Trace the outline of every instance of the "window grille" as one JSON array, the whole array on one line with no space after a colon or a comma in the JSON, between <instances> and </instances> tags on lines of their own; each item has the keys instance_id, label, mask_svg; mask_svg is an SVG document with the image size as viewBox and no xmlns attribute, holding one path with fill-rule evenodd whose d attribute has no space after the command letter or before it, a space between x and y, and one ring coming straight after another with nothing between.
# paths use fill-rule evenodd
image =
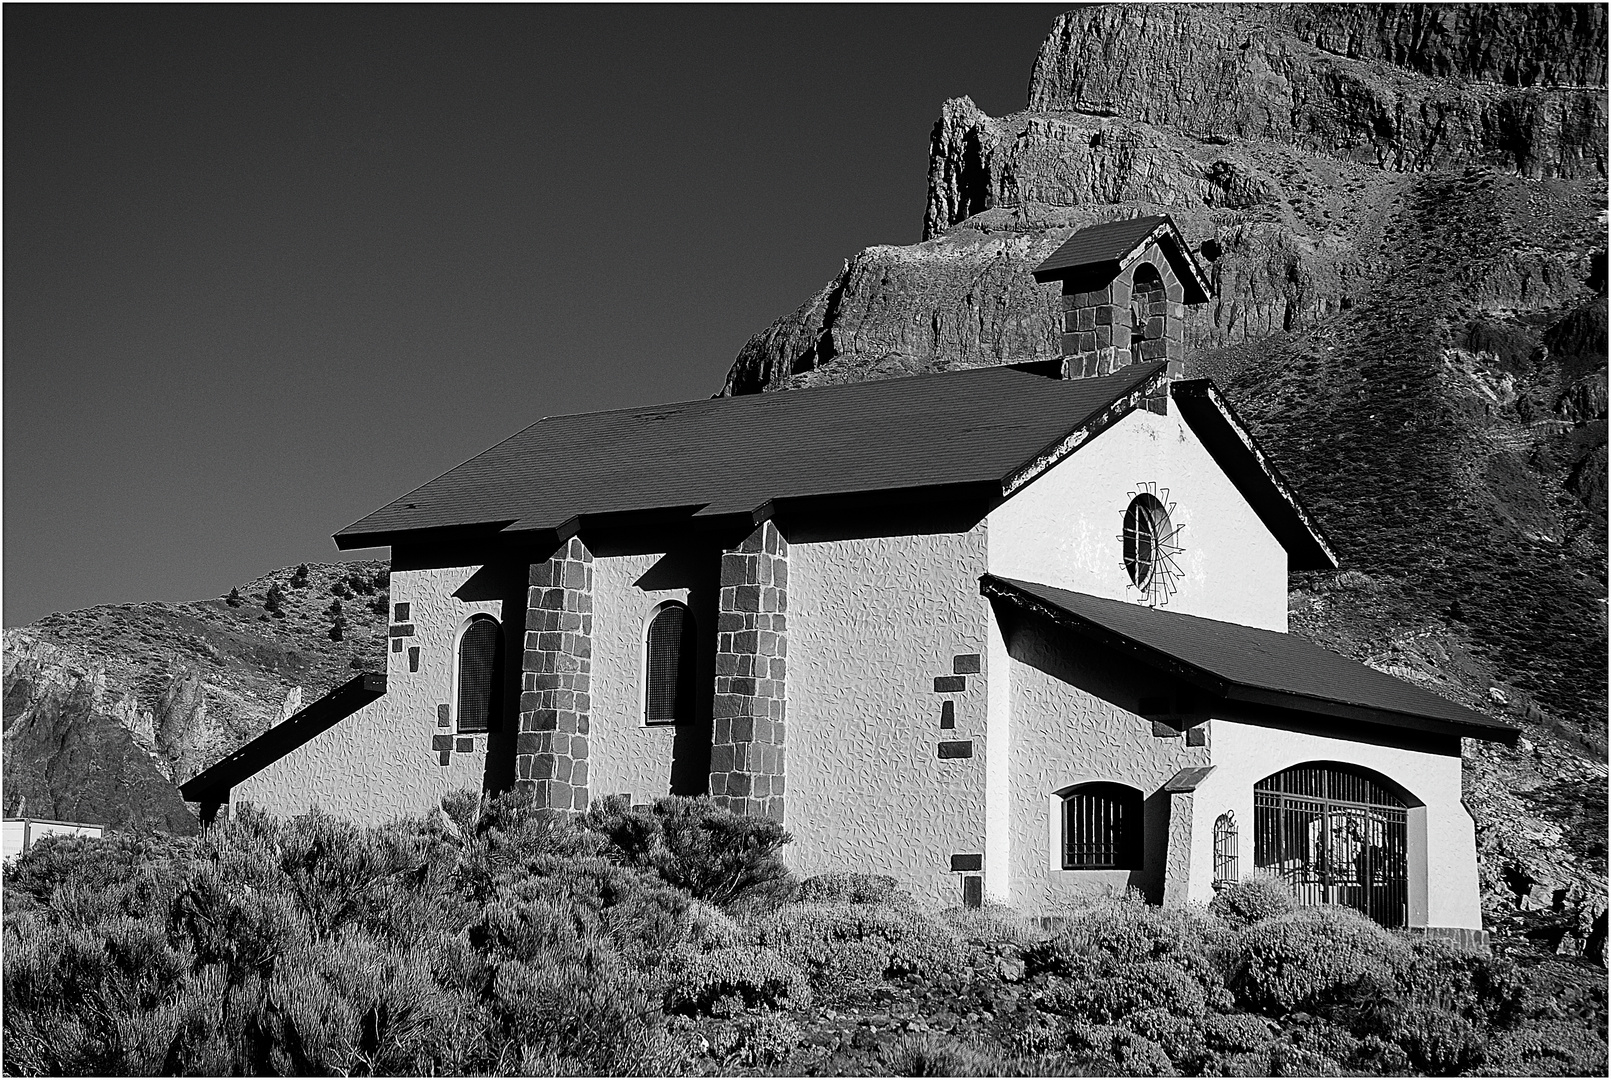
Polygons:
<instances>
[{"instance_id":1,"label":"window grille","mask_svg":"<svg viewBox=\"0 0 1611 1080\"><path fill-rule=\"evenodd\" d=\"M1123 550L1125 567L1132 581L1138 589L1147 590L1161 557L1161 545L1173 536L1167 510L1156 496L1143 492L1135 497L1126 510L1123 533Z\"/></svg>"},{"instance_id":2,"label":"window grille","mask_svg":"<svg viewBox=\"0 0 1611 1080\"><path fill-rule=\"evenodd\" d=\"M498 697L498 683L502 666L501 636L499 622L488 616L475 616L460 637L458 652L458 690L457 729L461 732L488 732L496 726Z\"/></svg>"},{"instance_id":3,"label":"window grille","mask_svg":"<svg viewBox=\"0 0 1611 1080\"><path fill-rule=\"evenodd\" d=\"M1114 783L1083 784L1064 797L1063 838L1063 869L1140 869L1142 861L1142 795L1138 790Z\"/></svg>"},{"instance_id":4,"label":"window grille","mask_svg":"<svg viewBox=\"0 0 1611 1080\"><path fill-rule=\"evenodd\" d=\"M652 619L647 633L646 650L646 669L645 718L647 723L672 723L691 719L695 678L693 667L695 656L693 622L687 607L679 603L669 603L660 609Z\"/></svg>"},{"instance_id":5,"label":"window grille","mask_svg":"<svg viewBox=\"0 0 1611 1080\"><path fill-rule=\"evenodd\" d=\"M1232 811L1227 811L1216 819L1213 829L1214 859L1214 882L1216 886L1239 881L1238 827Z\"/></svg>"},{"instance_id":6,"label":"window grille","mask_svg":"<svg viewBox=\"0 0 1611 1080\"><path fill-rule=\"evenodd\" d=\"M1407 805L1392 789L1363 770L1340 765L1309 763L1285 770L1255 784L1255 865L1283 877L1301 904L1328 903L1350 905L1386 927L1404 926L1407 921Z\"/></svg>"}]
</instances>

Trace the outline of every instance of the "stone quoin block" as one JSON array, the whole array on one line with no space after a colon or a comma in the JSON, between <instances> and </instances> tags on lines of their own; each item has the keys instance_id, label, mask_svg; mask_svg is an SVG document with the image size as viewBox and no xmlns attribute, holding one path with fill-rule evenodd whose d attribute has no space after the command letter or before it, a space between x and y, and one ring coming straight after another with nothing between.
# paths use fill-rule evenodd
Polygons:
<instances>
[{"instance_id":1,"label":"stone quoin block","mask_svg":"<svg viewBox=\"0 0 1611 1080\"><path fill-rule=\"evenodd\" d=\"M554 810L583 811L588 807L587 763L590 722L593 601L593 556L580 537L566 540L547 560L529 565L525 637L515 761L517 782L532 792L536 805Z\"/></svg>"},{"instance_id":2,"label":"stone quoin block","mask_svg":"<svg viewBox=\"0 0 1611 1080\"><path fill-rule=\"evenodd\" d=\"M976 872L982 870L982 854L976 853L958 853L950 855L950 868L952 872L966 872L971 871Z\"/></svg>"},{"instance_id":3,"label":"stone quoin block","mask_svg":"<svg viewBox=\"0 0 1611 1080\"><path fill-rule=\"evenodd\" d=\"M404 645L403 639L399 638L393 638L391 644L391 652L400 654L403 651Z\"/></svg>"},{"instance_id":4,"label":"stone quoin block","mask_svg":"<svg viewBox=\"0 0 1611 1080\"><path fill-rule=\"evenodd\" d=\"M454 748L456 752L470 752L474 750L474 745L473 738L469 737L459 737L455 739Z\"/></svg>"},{"instance_id":5,"label":"stone quoin block","mask_svg":"<svg viewBox=\"0 0 1611 1080\"><path fill-rule=\"evenodd\" d=\"M933 687L934 693L952 693L965 691L967 681L964 676L941 676L934 679Z\"/></svg>"},{"instance_id":6,"label":"stone quoin block","mask_svg":"<svg viewBox=\"0 0 1611 1080\"><path fill-rule=\"evenodd\" d=\"M397 623L407 623L410 619L411 604L407 602L394 603L394 612L393 621Z\"/></svg>"},{"instance_id":7,"label":"stone quoin block","mask_svg":"<svg viewBox=\"0 0 1611 1080\"><path fill-rule=\"evenodd\" d=\"M433 736L432 747L433 751L450 751L453 747L453 737L450 735L437 735Z\"/></svg>"},{"instance_id":8,"label":"stone quoin block","mask_svg":"<svg viewBox=\"0 0 1611 1080\"><path fill-rule=\"evenodd\" d=\"M938 757L943 760L971 758L973 754L973 744L971 740L958 740L956 741L946 741L938 743Z\"/></svg>"},{"instance_id":9,"label":"stone quoin block","mask_svg":"<svg viewBox=\"0 0 1611 1080\"><path fill-rule=\"evenodd\" d=\"M412 672L418 672L420 663L420 653L421 651L419 647L410 647L408 650L408 656L409 670Z\"/></svg>"},{"instance_id":10,"label":"stone quoin block","mask_svg":"<svg viewBox=\"0 0 1611 1080\"><path fill-rule=\"evenodd\" d=\"M958 675L976 674L981 671L981 654L959 654L953 657L953 672Z\"/></svg>"},{"instance_id":11,"label":"stone quoin block","mask_svg":"<svg viewBox=\"0 0 1611 1080\"><path fill-rule=\"evenodd\" d=\"M951 700L947 700L942 703L940 719L940 727L943 729L951 729L955 727L955 703Z\"/></svg>"},{"instance_id":12,"label":"stone quoin block","mask_svg":"<svg viewBox=\"0 0 1611 1080\"><path fill-rule=\"evenodd\" d=\"M714 802L736 813L783 821L786 781L787 620L788 544L770 519L757 526L741 543L722 554L718 600L716 669L709 790Z\"/></svg>"},{"instance_id":13,"label":"stone quoin block","mask_svg":"<svg viewBox=\"0 0 1611 1080\"><path fill-rule=\"evenodd\" d=\"M415 632L415 627L411 622L398 625L392 625L390 628L390 637L403 637L414 636Z\"/></svg>"}]
</instances>

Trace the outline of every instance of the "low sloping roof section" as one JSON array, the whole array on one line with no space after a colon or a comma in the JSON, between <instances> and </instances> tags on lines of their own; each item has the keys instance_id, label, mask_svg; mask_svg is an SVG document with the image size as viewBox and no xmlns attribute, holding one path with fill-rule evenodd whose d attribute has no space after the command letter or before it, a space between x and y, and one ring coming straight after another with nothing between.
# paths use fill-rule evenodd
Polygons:
<instances>
[{"instance_id":1,"label":"low sloping roof section","mask_svg":"<svg viewBox=\"0 0 1611 1080\"><path fill-rule=\"evenodd\" d=\"M1292 635L1100 598L1036 583L988 575L980 579L984 596L1040 615L1079 634L1157 667L1224 701L1377 725L1515 744L1519 730L1404 681L1351 660Z\"/></svg>"},{"instance_id":2,"label":"low sloping roof section","mask_svg":"<svg viewBox=\"0 0 1611 1080\"><path fill-rule=\"evenodd\" d=\"M1281 474L1256 443L1250 432L1210 380L1179 380L1170 387L1171 396L1182 417L1268 529L1287 550L1289 570L1335 570L1340 563L1329 541Z\"/></svg>"},{"instance_id":3,"label":"low sloping roof section","mask_svg":"<svg viewBox=\"0 0 1611 1080\"><path fill-rule=\"evenodd\" d=\"M652 516L663 522L787 511L789 501L898 492L975 493L988 505L1097 433L1163 388L1163 363L1134 364L1102 378L1066 380L1048 376L1049 365L999 366L896 379L546 418L335 534L342 550L395 543L402 533L416 539L472 534L563 536L588 522Z\"/></svg>"},{"instance_id":4,"label":"low sloping roof section","mask_svg":"<svg viewBox=\"0 0 1611 1080\"><path fill-rule=\"evenodd\" d=\"M385 695L387 680L384 674L367 673L356 676L236 750L180 786L182 797L191 802L227 802L232 787L298 748L364 706Z\"/></svg>"},{"instance_id":5,"label":"low sloping roof section","mask_svg":"<svg viewBox=\"0 0 1611 1080\"><path fill-rule=\"evenodd\" d=\"M1185 290L1185 302L1191 304L1205 303L1209 297L1209 287L1194 259L1189 245L1171 218L1166 215L1150 215L1091 226L1075 233L1032 272L1035 279L1042 283L1089 275L1100 278L1115 276L1151 241L1157 240Z\"/></svg>"}]
</instances>

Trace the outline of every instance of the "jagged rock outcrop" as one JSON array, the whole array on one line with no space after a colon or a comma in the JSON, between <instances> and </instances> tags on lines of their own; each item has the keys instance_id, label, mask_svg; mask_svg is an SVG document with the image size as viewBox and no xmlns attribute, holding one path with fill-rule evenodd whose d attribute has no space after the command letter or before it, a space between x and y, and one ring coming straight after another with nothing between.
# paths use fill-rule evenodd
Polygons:
<instances>
[{"instance_id":1,"label":"jagged rock outcrop","mask_svg":"<svg viewBox=\"0 0 1611 1080\"><path fill-rule=\"evenodd\" d=\"M1122 115L1157 126L1209 136L1269 139L1402 172L1483 164L1535 178L1606 175L1605 8L1598 5L1305 5L1157 5L1086 6L1060 17L1042 48L1030 83L1031 112L1084 111Z\"/></svg>"}]
</instances>

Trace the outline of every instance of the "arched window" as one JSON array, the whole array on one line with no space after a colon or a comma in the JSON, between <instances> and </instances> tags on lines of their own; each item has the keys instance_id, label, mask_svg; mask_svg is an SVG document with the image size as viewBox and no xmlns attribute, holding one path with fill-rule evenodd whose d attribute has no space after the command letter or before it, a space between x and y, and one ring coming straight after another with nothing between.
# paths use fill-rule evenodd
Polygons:
<instances>
[{"instance_id":1,"label":"arched window","mask_svg":"<svg viewBox=\"0 0 1611 1080\"><path fill-rule=\"evenodd\" d=\"M500 701L499 687L502 671L502 637L498 620L486 615L475 615L466 625L459 639L457 661L457 731L467 733L489 731L496 727Z\"/></svg>"},{"instance_id":2,"label":"arched window","mask_svg":"<svg viewBox=\"0 0 1611 1080\"><path fill-rule=\"evenodd\" d=\"M1072 788L1063 795L1063 869L1092 869L1119 870L1140 869L1142 865L1143 799L1140 790L1116 783L1089 783Z\"/></svg>"},{"instance_id":3,"label":"arched window","mask_svg":"<svg viewBox=\"0 0 1611 1080\"><path fill-rule=\"evenodd\" d=\"M695 637L692 616L685 604L669 602L657 609L647 628L645 644L645 721L650 724L675 723L692 718L695 682Z\"/></svg>"},{"instance_id":4,"label":"arched window","mask_svg":"<svg viewBox=\"0 0 1611 1080\"><path fill-rule=\"evenodd\" d=\"M1227 811L1216 818L1213 828L1214 862L1214 882L1216 886L1239 881L1239 832L1233 811Z\"/></svg>"},{"instance_id":5,"label":"arched window","mask_svg":"<svg viewBox=\"0 0 1611 1080\"><path fill-rule=\"evenodd\" d=\"M1255 785L1255 865L1283 877L1301 904L1329 903L1350 905L1384 926L1405 926L1407 919L1407 798L1390 780L1360 768L1333 762L1309 762L1278 772Z\"/></svg>"},{"instance_id":6,"label":"arched window","mask_svg":"<svg viewBox=\"0 0 1611 1080\"><path fill-rule=\"evenodd\" d=\"M1134 352L1133 360L1140 361L1139 347L1146 339L1163 337L1162 323L1166 315L1166 294L1165 287L1158 270L1149 263L1142 263L1136 268L1133 278L1131 308L1131 348ZM1159 319L1159 323L1154 325L1154 333L1148 334L1149 323L1154 318Z\"/></svg>"}]
</instances>

